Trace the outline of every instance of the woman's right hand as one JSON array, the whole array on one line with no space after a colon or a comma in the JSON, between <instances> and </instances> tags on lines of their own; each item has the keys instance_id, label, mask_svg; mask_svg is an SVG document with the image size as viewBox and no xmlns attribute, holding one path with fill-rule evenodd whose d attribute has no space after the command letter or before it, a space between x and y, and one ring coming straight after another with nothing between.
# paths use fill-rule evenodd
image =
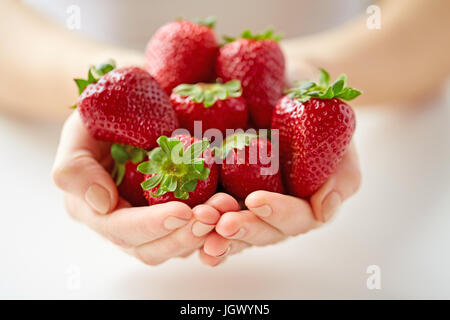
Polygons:
<instances>
[{"instance_id":1,"label":"woman's right hand","mask_svg":"<svg viewBox=\"0 0 450 320\"><path fill-rule=\"evenodd\" d=\"M187 257L197 249L202 247L207 234L213 229L220 216L219 212L211 206L205 205L200 205L192 209L188 206L180 202L171 202L150 206L132 208L128 202L119 197L117 189L107 170L113 162L110 156L110 144L98 141L92 138L82 123L78 112L74 112L66 121L63 128L53 170L53 178L56 185L64 191L65 206L70 216L89 227L143 262L149 265L156 265L175 257Z\"/></svg>"}]
</instances>

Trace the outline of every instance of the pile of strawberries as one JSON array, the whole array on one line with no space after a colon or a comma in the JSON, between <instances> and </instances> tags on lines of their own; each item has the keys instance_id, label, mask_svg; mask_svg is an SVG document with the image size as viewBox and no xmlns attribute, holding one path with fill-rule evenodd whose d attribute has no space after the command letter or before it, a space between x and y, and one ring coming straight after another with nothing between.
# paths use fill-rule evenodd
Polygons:
<instances>
[{"instance_id":1,"label":"pile of strawberries","mask_svg":"<svg viewBox=\"0 0 450 320\"><path fill-rule=\"evenodd\" d=\"M335 169L350 143L355 127L355 117L352 108L342 101L356 98L360 92L347 86L347 78L342 74L334 83L323 69L318 83L307 81L285 92L285 60L278 43L279 38L270 31L256 35L247 30L238 38L226 38L226 43L220 46L214 33L212 20L196 23L185 20L179 20L165 25L156 32L147 46L145 68L131 67L116 69L113 61L89 68L88 79L75 79L79 89L80 96L76 106L87 129L95 139L112 142L111 153L115 163L112 173L122 197L136 207L176 200L194 206L204 202L220 188L241 200L255 190L267 190L306 198L317 191ZM218 146L212 147L209 139L204 138L213 128L225 137ZM194 136L194 121L201 121L201 137ZM271 129L259 135L253 129ZM243 129L230 135L227 129ZM273 161L279 161L279 165L273 167Z\"/></svg>"}]
</instances>

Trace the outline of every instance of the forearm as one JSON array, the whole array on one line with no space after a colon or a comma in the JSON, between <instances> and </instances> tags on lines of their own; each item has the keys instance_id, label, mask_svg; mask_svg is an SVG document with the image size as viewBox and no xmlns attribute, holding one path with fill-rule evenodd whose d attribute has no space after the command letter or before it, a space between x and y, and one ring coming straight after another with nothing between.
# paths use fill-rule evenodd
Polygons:
<instances>
[{"instance_id":1,"label":"forearm","mask_svg":"<svg viewBox=\"0 0 450 320\"><path fill-rule=\"evenodd\" d=\"M69 106L76 101L77 91L72 79L76 77L85 77L90 65L102 62L109 58L114 58L119 65L142 64L143 56L133 51L100 44L87 40L68 30L56 27L16 1L5 0L0 3L0 67L2 74L0 78L0 108L24 116L48 120L61 119L71 112Z\"/></svg>"},{"instance_id":2,"label":"forearm","mask_svg":"<svg viewBox=\"0 0 450 320\"><path fill-rule=\"evenodd\" d=\"M450 73L450 43L448 39L448 33L450 29L450 1L397 0L381 2L381 30L369 30L366 26L366 20L368 16L364 16L332 31L302 39L296 39L285 41L283 47L287 56L288 64L293 71L301 69L301 63L325 68L335 76L340 73L346 73L352 81L350 85L364 91L364 95L358 98L358 103L367 103L371 104L405 102L411 101L428 93L438 88Z\"/></svg>"}]
</instances>

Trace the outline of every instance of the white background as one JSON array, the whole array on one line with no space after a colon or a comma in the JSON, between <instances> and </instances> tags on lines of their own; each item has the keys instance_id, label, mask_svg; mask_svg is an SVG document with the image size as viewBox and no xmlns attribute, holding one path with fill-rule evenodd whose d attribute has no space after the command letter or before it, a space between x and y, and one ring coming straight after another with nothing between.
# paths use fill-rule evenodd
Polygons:
<instances>
[{"instance_id":1,"label":"white background","mask_svg":"<svg viewBox=\"0 0 450 320\"><path fill-rule=\"evenodd\" d=\"M159 299L232 298L238 299L279 298L450 298L450 233L450 90L448 94L403 110L375 109L358 110L358 126L355 138L359 149L363 174L363 184L359 193L345 204L336 219L324 228L270 247L251 249L231 258L222 266L213 269L201 265L196 256L183 260L176 259L158 267L148 267L126 255L85 227L73 221L65 214L60 193L51 183L50 172L59 134L60 127L26 122L0 115L0 197L1 201L0 244L0 298L140 298ZM108 1L66 0L62 1L26 0L64 25L67 16L66 9L69 4L80 5L82 12L82 32L100 40L142 49L153 30L162 23L182 14L190 18L219 13L219 33L233 34L247 26L259 31L271 23L277 30L291 36L318 31L341 22L366 8L360 1L302 1L283 1L283 5L270 6L270 0L258 9L258 15L254 14L255 1L233 1L247 7L237 11L230 5L218 8L191 5L192 1L163 2L156 6L150 1L134 1L132 10L129 1ZM368 265L378 265L381 269L381 290L368 290L366 285ZM80 282L79 290L70 290L75 283L78 270ZM181 12L168 9L177 7Z\"/></svg>"},{"instance_id":2,"label":"white background","mask_svg":"<svg viewBox=\"0 0 450 320\"><path fill-rule=\"evenodd\" d=\"M324 228L270 247L251 249L229 259L223 266L212 268L202 266L195 255L186 260L176 259L157 267L148 267L128 256L85 227L71 220L64 212L60 193L51 183L50 172L57 143L59 128L46 127L1 116L0 169L2 180L0 187L2 219L0 226L0 298L98 298L201 299L316 298L450 298L450 280L448 274L450 267L450 125L450 101L448 93L432 102L425 102L415 107L392 111L388 108L357 110L358 126L356 136L363 173L363 184L360 192L343 206L337 218ZM368 276L366 270L369 265L378 265L381 269L381 290L367 290L366 283ZM74 278L79 270L80 289L71 290Z\"/></svg>"}]
</instances>

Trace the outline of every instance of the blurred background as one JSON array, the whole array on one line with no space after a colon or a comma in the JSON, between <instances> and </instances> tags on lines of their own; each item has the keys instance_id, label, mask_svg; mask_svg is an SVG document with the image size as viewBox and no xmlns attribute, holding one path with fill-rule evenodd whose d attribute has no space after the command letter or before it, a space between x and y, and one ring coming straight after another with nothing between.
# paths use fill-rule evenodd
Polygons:
<instances>
[{"instance_id":1,"label":"blurred background","mask_svg":"<svg viewBox=\"0 0 450 320\"><path fill-rule=\"evenodd\" d=\"M239 35L243 30L249 28L260 33L271 26L286 37L300 36L324 30L342 23L357 14L363 12L371 1L366 0L358 1L347 0L333 1L326 0L310 1L302 1L282 0L278 1L262 0L248 0L242 1L236 0L218 1L193 0L188 3L182 0L168 1L156 1L134 0L130 3L122 0L98 0L94 1L78 0L25 0L25 2L60 25L64 25L68 17L67 9L73 6L78 6L83 16L79 32L96 40L144 51L146 44L154 32L162 25L179 17L193 20L215 15L218 19L216 30L219 35Z\"/></svg>"},{"instance_id":2,"label":"blurred background","mask_svg":"<svg viewBox=\"0 0 450 320\"><path fill-rule=\"evenodd\" d=\"M126 255L91 231L70 219L64 210L61 194L53 184L50 175L61 127L77 92L54 76L59 70L68 80L85 74L83 51L61 51L65 43L56 36L61 34L86 48L94 64L116 53L123 58L123 64L139 61L148 40L159 26L180 16L191 19L214 15L218 17L217 34L238 35L245 27L259 32L271 25L286 38L309 37L338 28L356 17L368 18L367 8L373 1L344 0L336 1L255 0L201 1L42 0L9 1L2 0L0 18L1 45L0 68L4 78L0 91L0 173L3 179L0 188L2 203L0 285L0 298L36 298L239 299L276 299L349 298L372 299L425 298L450 299L450 255L450 141L450 86L447 82L428 95L406 102L371 103L356 108L358 123L355 139L361 159L363 182L360 192L344 204L339 215L324 228L270 247L251 249L231 258L222 266L212 269L202 266L195 255L187 260L174 259L158 267L148 267ZM373 264L381 271L381 289L370 289L366 284ZM416 63L407 78L427 77L425 59ZM43 57L54 62L55 69L19 62L29 58L32 62ZM32 22L45 29L62 30L42 38L29 28ZM439 29L437 36L444 40L450 37L450 29ZM420 43L413 33L405 31L405 41ZM80 14L79 28L73 28L73 18L78 9ZM48 48L47 37L58 39L56 46ZM105 48L104 52L91 50L98 43ZM403 90L404 82L399 79L398 92ZM449 49L443 45L442 50L450 57ZM21 59L11 59L12 52ZM66 59L74 63L66 67ZM381 46L381 52L391 49ZM443 72L448 75L447 63Z\"/></svg>"}]
</instances>

